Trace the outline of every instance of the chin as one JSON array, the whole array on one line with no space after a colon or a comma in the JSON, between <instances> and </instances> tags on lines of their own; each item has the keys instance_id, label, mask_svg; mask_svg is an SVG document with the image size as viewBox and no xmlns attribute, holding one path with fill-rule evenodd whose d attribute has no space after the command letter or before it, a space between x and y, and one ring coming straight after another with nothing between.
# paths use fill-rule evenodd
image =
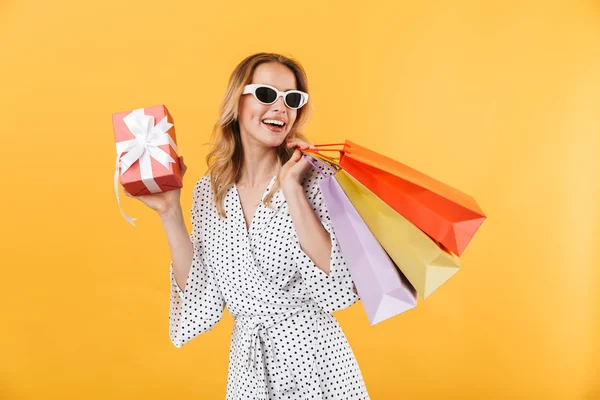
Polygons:
<instances>
[{"instance_id":1,"label":"chin","mask_svg":"<svg viewBox=\"0 0 600 400\"><path fill-rule=\"evenodd\" d=\"M281 136L283 137L272 138L264 143L267 144L265 145L272 147L278 147L282 144L285 139L285 136Z\"/></svg>"},{"instance_id":2,"label":"chin","mask_svg":"<svg viewBox=\"0 0 600 400\"><path fill-rule=\"evenodd\" d=\"M273 147L279 147L284 141L288 133L287 131L277 133L270 133L261 132L260 135L256 135L255 138L266 146Z\"/></svg>"}]
</instances>

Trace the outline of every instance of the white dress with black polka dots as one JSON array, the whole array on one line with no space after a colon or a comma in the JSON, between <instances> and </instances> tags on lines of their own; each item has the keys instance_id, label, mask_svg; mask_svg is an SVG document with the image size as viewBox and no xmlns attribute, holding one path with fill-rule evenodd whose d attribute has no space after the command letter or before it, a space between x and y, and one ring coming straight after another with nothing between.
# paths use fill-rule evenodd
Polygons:
<instances>
[{"instance_id":1,"label":"white dress with black polka dots","mask_svg":"<svg viewBox=\"0 0 600 400\"><path fill-rule=\"evenodd\" d=\"M359 366L344 334L332 312L348 307L360 299L352 290L352 281L329 219L328 211L322 199L318 183L322 176L313 168L302 181L309 202L330 234L332 247L329 276L316 266L301 248L281 188L277 191L270 203L272 208L259 204L249 230L246 225L236 186L232 185L225 198L226 219L219 217L213 200L209 175L202 176L195 185L192 215L194 253L191 269L183 292L176 283L171 262L170 339L178 348L202 333L208 331L221 319L225 304L235 321L230 343L229 364L226 400L275 399L309 399L330 400L369 399ZM275 184L275 175L263 195L263 200ZM332 172L324 168L323 173L329 176Z\"/></svg>"}]
</instances>

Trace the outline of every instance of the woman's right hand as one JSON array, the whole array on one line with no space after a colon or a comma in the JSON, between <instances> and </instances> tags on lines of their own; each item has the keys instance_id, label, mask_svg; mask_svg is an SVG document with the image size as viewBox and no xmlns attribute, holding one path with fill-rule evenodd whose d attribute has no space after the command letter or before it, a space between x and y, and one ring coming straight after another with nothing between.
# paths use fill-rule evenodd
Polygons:
<instances>
[{"instance_id":1,"label":"woman's right hand","mask_svg":"<svg viewBox=\"0 0 600 400\"><path fill-rule=\"evenodd\" d=\"M166 212L174 207L180 206L181 187L176 189L163 192L134 196L130 194L123 188L125 195L139 200L152 209L161 214ZM181 169L182 179L185 174L187 168L183 160L183 155L179 159Z\"/></svg>"}]
</instances>

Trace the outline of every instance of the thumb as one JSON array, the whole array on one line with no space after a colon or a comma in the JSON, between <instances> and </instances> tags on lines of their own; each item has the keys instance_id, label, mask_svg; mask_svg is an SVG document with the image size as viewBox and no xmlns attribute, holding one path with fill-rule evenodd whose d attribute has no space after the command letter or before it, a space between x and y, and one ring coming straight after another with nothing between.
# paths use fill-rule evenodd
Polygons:
<instances>
[{"instance_id":1,"label":"thumb","mask_svg":"<svg viewBox=\"0 0 600 400\"><path fill-rule=\"evenodd\" d=\"M302 154L300 150L298 149L296 149L293 154L291 158L294 162L298 162L302 156Z\"/></svg>"}]
</instances>

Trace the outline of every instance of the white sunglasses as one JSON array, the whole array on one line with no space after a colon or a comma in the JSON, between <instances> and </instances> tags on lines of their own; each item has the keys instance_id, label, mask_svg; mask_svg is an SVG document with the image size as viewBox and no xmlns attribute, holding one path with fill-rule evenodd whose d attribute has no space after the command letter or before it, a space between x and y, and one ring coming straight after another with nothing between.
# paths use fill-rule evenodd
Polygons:
<instances>
[{"instance_id":1,"label":"white sunglasses","mask_svg":"<svg viewBox=\"0 0 600 400\"><path fill-rule=\"evenodd\" d=\"M297 90L290 90L283 92L269 85L263 84L250 84L246 85L242 94L252 94L261 104L269 105L275 103L282 96L287 107L291 109L298 109L307 103L308 97L307 93Z\"/></svg>"}]
</instances>

